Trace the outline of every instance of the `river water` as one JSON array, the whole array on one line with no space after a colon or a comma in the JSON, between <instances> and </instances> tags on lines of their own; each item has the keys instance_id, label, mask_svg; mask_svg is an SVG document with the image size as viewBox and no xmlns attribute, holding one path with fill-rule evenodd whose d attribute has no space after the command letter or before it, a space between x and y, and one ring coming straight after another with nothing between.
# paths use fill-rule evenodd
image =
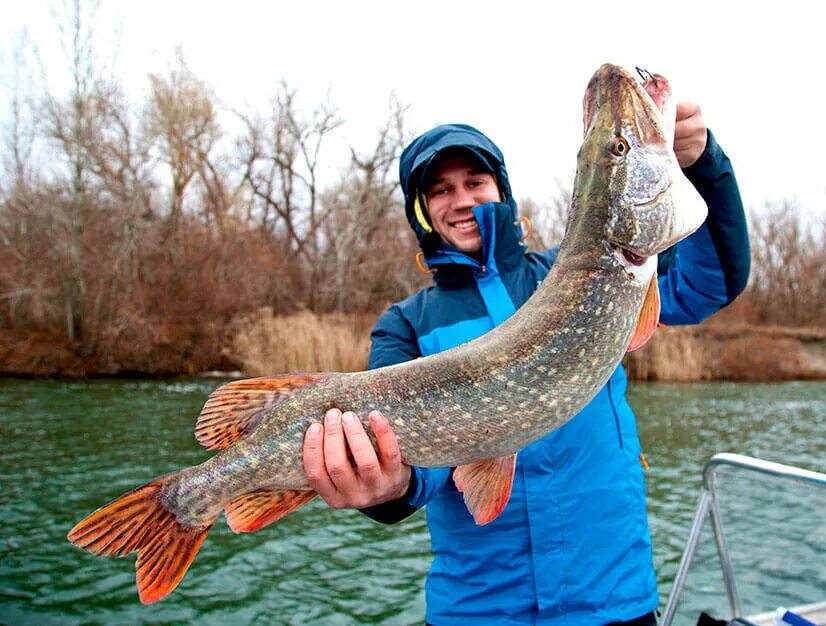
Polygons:
<instances>
[{"instance_id":1,"label":"river water","mask_svg":"<svg viewBox=\"0 0 826 626\"><path fill-rule=\"evenodd\" d=\"M95 624L421 624L424 608L423 581L429 566L428 539L422 511L394 528L377 525L355 511L331 511L318 499L282 521L254 534L234 536L222 521L216 524L179 588L160 604L141 606L134 585L133 555L122 559L94 557L71 546L64 537L71 526L100 505L156 476L207 458L192 436L193 419L217 382L95 380L86 382L0 380L0 624ZM679 562L698 497L703 463L716 452L731 451L826 472L826 382L808 383L748 384L719 383L634 385L630 392L650 469L647 474L654 555L663 607ZM722 476L722 507L745 613L826 599L826 493L729 472ZM727 607L710 532L706 532L675 623L693 625L701 609L725 617Z\"/></svg>"}]
</instances>

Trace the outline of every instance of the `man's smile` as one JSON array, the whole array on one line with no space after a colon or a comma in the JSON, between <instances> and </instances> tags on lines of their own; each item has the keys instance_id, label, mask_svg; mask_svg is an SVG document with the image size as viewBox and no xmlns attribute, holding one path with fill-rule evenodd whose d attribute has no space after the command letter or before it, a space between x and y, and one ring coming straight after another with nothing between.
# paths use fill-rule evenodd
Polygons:
<instances>
[{"instance_id":1,"label":"man's smile","mask_svg":"<svg viewBox=\"0 0 826 626\"><path fill-rule=\"evenodd\" d=\"M453 222L451 223L451 227L461 230L467 230L474 229L478 226L475 218L471 217L471 218Z\"/></svg>"}]
</instances>

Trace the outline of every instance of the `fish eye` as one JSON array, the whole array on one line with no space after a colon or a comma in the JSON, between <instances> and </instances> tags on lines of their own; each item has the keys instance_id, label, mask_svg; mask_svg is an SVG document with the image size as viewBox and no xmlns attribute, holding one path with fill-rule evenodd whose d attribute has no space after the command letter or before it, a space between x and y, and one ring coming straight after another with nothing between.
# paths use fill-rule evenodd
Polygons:
<instances>
[{"instance_id":1,"label":"fish eye","mask_svg":"<svg viewBox=\"0 0 826 626\"><path fill-rule=\"evenodd\" d=\"M614 156L621 157L626 155L629 151L630 147L627 141L624 137L620 136L615 136L612 142L611 151Z\"/></svg>"}]
</instances>

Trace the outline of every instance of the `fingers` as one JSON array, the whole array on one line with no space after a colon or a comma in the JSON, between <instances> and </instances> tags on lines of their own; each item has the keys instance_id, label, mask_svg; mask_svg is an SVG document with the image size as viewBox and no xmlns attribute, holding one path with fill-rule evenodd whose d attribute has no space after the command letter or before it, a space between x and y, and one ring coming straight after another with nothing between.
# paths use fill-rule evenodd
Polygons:
<instances>
[{"instance_id":1,"label":"fingers","mask_svg":"<svg viewBox=\"0 0 826 626\"><path fill-rule=\"evenodd\" d=\"M370 424L376 438L376 444L383 477L380 495L383 501L401 498L407 492L411 480L412 468L403 462L399 445L396 437L387 419L378 411L372 411L369 416Z\"/></svg>"},{"instance_id":2,"label":"fingers","mask_svg":"<svg viewBox=\"0 0 826 626\"><path fill-rule=\"evenodd\" d=\"M313 423L309 427L305 436L303 451L303 460L305 475L311 487L326 501L333 507L338 498L338 491L328 475L324 456L323 431L321 424Z\"/></svg>"},{"instance_id":3,"label":"fingers","mask_svg":"<svg viewBox=\"0 0 826 626\"><path fill-rule=\"evenodd\" d=\"M695 103L678 103L674 137L674 151L679 164L683 168L688 167L697 161L705 149L707 140L707 131L700 107Z\"/></svg>"},{"instance_id":4,"label":"fingers","mask_svg":"<svg viewBox=\"0 0 826 626\"><path fill-rule=\"evenodd\" d=\"M358 477L355 469L349 460L342 420L343 415L339 409L331 409L325 414L323 442L324 448L324 459L327 473L337 492L345 494L357 491L358 487ZM352 422L348 419L348 428L353 428Z\"/></svg>"},{"instance_id":5,"label":"fingers","mask_svg":"<svg viewBox=\"0 0 826 626\"><path fill-rule=\"evenodd\" d=\"M695 116L701 115L701 109L697 103L689 102L681 102L676 104L676 120L679 121Z\"/></svg>"},{"instance_id":6,"label":"fingers","mask_svg":"<svg viewBox=\"0 0 826 626\"><path fill-rule=\"evenodd\" d=\"M401 455L397 439L387 419L378 411L374 411L369 414L371 428L376 438L376 444L379 460L383 469L386 473L390 473L401 465Z\"/></svg>"},{"instance_id":7,"label":"fingers","mask_svg":"<svg viewBox=\"0 0 826 626\"><path fill-rule=\"evenodd\" d=\"M345 412L342 417L343 430L352 456L358 478L369 487L375 486L382 479L382 470L375 450L361 422L354 412Z\"/></svg>"},{"instance_id":8,"label":"fingers","mask_svg":"<svg viewBox=\"0 0 826 626\"><path fill-rule=\"evenodd\" d=\"M333 508L363 508L402 497L408 488L412 469L402 461L398 442L388 422L380 412L374 410L369 416L376 443L375 448L357 415L352 412L341 413L339 409L331 409L325 415L323 429L321 424L312 424L305 435L303 457L305 473L310 486Z\"/></svg>"}]
</instances>

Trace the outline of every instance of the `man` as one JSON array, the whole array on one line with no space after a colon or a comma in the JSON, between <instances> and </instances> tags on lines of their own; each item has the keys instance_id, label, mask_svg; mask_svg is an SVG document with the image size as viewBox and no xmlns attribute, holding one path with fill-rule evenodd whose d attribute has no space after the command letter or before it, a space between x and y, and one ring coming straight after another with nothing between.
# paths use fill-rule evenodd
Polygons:
<instances>
[{"instance_id":1,"label":"man","mask_svg":"<svg viewBox=\"0 0 826 626\"><path fill-rule=\"evenodd\" d=\"M502 514L489 525L476 526L454 485L449 468L411 468L401 462L398 445L385 417L375 411L368 416L377 441L375 450L355 415L332 410L308 431L303 461L309 482L333 508L356 507L377 520L392 524L426 505L434 559L426 585L428 623L438 626L458 624L654 624L658 599L652 559L638 437L634 416L625 398L626 378L621 365L594 399L567 424L519 452L511 499ZM529 298L552 264L557 250L526 254L516 224L516 208L502 154L484 134L466 125L443 125L422 134L401 155L400 174L408 219L417 235L436 284L389 308L373 329L370 368L385 366L444 350L477 337L502 322ZM748 241L742 205L731 165L706 127L697 105L678 105L674 147L678 160L709 206L709 217L702 228L662 256L658 270L664 324L697 323L733 300L744 289L749 269Z\"/></svg>"}]
</instances>

